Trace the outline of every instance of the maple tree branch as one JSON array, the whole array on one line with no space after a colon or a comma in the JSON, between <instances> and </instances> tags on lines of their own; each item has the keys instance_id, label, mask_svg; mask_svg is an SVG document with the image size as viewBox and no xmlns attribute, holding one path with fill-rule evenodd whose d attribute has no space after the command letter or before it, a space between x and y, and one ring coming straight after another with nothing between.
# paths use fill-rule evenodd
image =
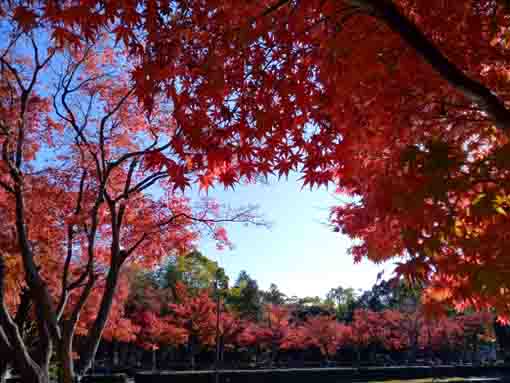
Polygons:
<instances>
[{"instance_id":1,"label":"maple tree branch","mask_svg":"<svg viewBox=\"0 0 510 383\"><path fill-rule=\"evenodd\" d=\"M87 279L85 287L81 293L77 303L73 308L71 315L67 323L70 328L74 328L80 313L90 294L96 280L94 273L95 247L95 241L98 223L98 215L99 209L103 202L103 195L102 190L105 185L101 185L99 192L95 202L90 212L91 220L91 228L85 228L87 235L87 247L88 261L85 269L76 280L67 285L67 276L63 281L63 288L58 310L59 320L62 318L66 302L70 291L82 286L82 283ZM86 175L85 170L81 182L80 190L83 190L83 186ZM76 214L78 214L80 204L77 204ZM72 336L70 333L66 333L67 337ZM82 199L79 196L78 200Z\"/></svg>"},{"instance_id":2,"label":"maple tree branch","mask_svg":"<svg viewBox=\"0 0 510 383\"><path fill-rule=\"evenodd\" d=\"M124 191L129 189L131 183L131 179L138 163L137 155L145 154L146 151L128 153L113 162L109 162L101 181L100 193L106 201L110 212L111 237L110 252L110 262L109 269L106 279L105 291L100 302L98 313L83 347L80 351L80 363L79 370L82 372L88 369L97 349L99 340L107 320L108 316L113 300L115 290L118 280L121 267L129 255L128 251L121 249L121 244L120 237L123 218L126 206L123 202L117 210L117 200L112 199L106 189L106 183L113 169L132 157L133 159L128 169L128 175L124 187ZM146 238L142 238L137 246L143 242ZM156 140L151 146L158 145Z\"/></svg>"},{"instance_id":3,"label":"maple tree branch","mask_svg":"<svg viewBox=\"0 0 510 383\"><path fill-rule=\"evenodd\" d=\"M25 323L30 311L32 300L31 294L29 289L26 288L22 291L20 300L14 321L18 327L21 332L22 332Z\"/></svg>"},{"instance_id":4,"label":"maple tree branch","mask_svg":"<svg viewBox=\"0 0 510 383\"><path fill-rule=\"evenodd\" d=\"M164 179L170 177L166 171L162 171L150 175L146 177L131 188L125 189L123 193L115 199L115 203L116 202L122 199L127 199L130 194L140 192L148 188L160 179ZM127 187L127 182L126 185Z\"/></svg>"},{"instance_id":5,"label":"maple tree branch","mask_svg":"<svg viewBox=\"0 0 510 383\"><path fill-rule=\"evenodd\" d=\"M77 91L81 89L82 87L90 82L95 81L108 76L108 74L104 73L94 76L90 76L86 79L77 84L75 87L69 89L69 93L72 93Z\"/></svg>"},{"instance_id":6,"label":"maple tree branch","mask_svg":"<svg viewBox=\"0 0 510 383\"><path fill-rule=\"evenodd\" d=\"M84 114L83 119L83 126L89 125L88 124L89 120L92 109L95 94L91 94L91 95L89 98L89 102L88 102L86 111L82 114Z\"/></svg>"},{"instance_id":7,"label":"maple tree branch","mask_svg":"<svg viewBox=\"0 0 510 383\"><path fill-rule=\"evenodd\" d=\"M62 276L62 284L61 293L59 301L57 305L56 314L58 320L60 319L64 311L65 306L69 295L68 284L68 279L69 269L72 257L72 248L74 232L72 224L69 223L67 233L67 255L65 260L63 273Z\"/></svg>"},{"instance_id":8,"label":"maple tree branch","mask_svg":"<svg viewBox=\"0 0 510 383\"><path fill-rule=\"evenodd\" d=\"M77 145L80 147L82 142L86 147L94 160L98 173L100 176L104 175L103 169L96 152L92 148L89 141L85 135L84 130L88 123L88 119L92 104L93 94L89 100L88 109L83 122L80 127L76 118L67 101L67 96L80 89L85 83L85 80L81 84L83 85L71 88L72 81L78 70L85 61L92 49L92 45L89 45L85 50L82 57L72 66L70 61L68 64L63 76L60 79L55 93L53 96L53 104L56 114L65 121L69 123L77 135ZM61 103L65 110L66 116L61 112L57 104L56 99L61 90L62 91L60 98Z\"/></svg>"},{"instance_id":9,"label":"maple tree branch","mask_svg":"<svg viewBox=\"0 0 510 383\"><path fill-rule=\"evenodd\" d=\"M0 63L4 66L13 74L20 89L23 91L25 90L22 79L21 78L18 71L3 57L0 58Z\"/></svg>"},{"instance_id":10,"label":"maple tree branch","mask_svg":"<svg viewBox=\"0 0 510 383\"><path fill-rule=\"evenodd\" d=\"M188 219L196 222L200 222L206 224L213 224L234 222L235 223L244 222L248 222L256 226L269 226L268 222L254 220L250 217L248 215L250 211L254 210L254 207L249 207L245 209L240 211L231 217L221 218L215 218L197 217L183 213L180 215Z\"/></svg>"},{"instance_id":11,"label":"maple tree branch","mask_svg":"<svg viewBox=\"0 0 510 383\"><path fill-rule=\"evenodd\" d=\"M99 132L99 144L101 153L101 157L103 168L106 172L106 167L105 144L105 138L104 134L106 126L107 121L119 110L126 101L135 91L135 87L134 86L127 91L125 95L121 97L111 110L109 111L101 118Z\"/></svg>"},{"instance_id":12,"label":"maple tree branch","mask_svg":"<svg viewBox=\"0 0 510 383\"><path fill-rule=\"evenodd\" d=\"M67 97L70 93L68 89L69 84L62 84L62 90L63 90L61 95L60 100L68 116L67 117L61 114L58 115L69 123L70 123L80 139L82 140L85 145L89 146L89 142L83 133L84 125L83 127L79 127L75 116L67 102ZM91 154L96 154L92 152Z\"/></svg>"},{"instance_id":13,"label":"maple tree branch","mask_svg":"<svg viewBox=\"0 0 510 383\"><path fill-rule=\"evenodd\" d=\"M162 179L169 178L169 176L167 172L163 171L156 173L137 184L135 187L129 190L129 193L134 192L140 192L144 190L145 190L151 186L156 182Z\"/></svg>"},{"instance_id":14,"label":"maple tree branch","mask_svg":"<svg viewBox=\"0 0 510 383\"><path fill-rule=\"evenodd\" d=\"M4 59L7 55L12 47L16 44L19 38L21 37L22 33L23 32L18 32L10 41L8 45L0 56L0 60Z\"/></svg>"},{"instance_id":15,"label":"maple tree branch","mask_svg":"<svg viewBox=\"0 0 510 383\"><path fill-rule=\"evenodd\" d=\"M39 49L35 40L32 33L31 35L30 33L30 39L34 52L34 61L36 65L36 69L39 70L45 67L49 62L54 55L56 50L52 49L51 51L43 61L41 62L39 58Z\"/></svg>"},{"instance_id":16,"label":"maple tree branch","mask_svg":"<svg viewBox=\"0 0 510 383\"><path fill-rule=\"evenodd\" d=\"M99 188L95 202L89 213L91 221L90 229L85 225L85 231L87 235L87 249L88 259L86 268L82 274L73 282L62 291L61 304L63 300L63 304L58 308L62 311L65 304L65 296L70 291L80 286L87 276L89 276L89 280L93 278L93 274L95 255L95 242L98 225L98 216L99 210L104 201L103 194L104 184L102 183ZM86 171L84 171L82 178L80 189L83 190L84 180L86 176ZM77 204L76 214L79 213L78 207L81 205ZM79 202L81 197L77 198ZM60 315L63 313L60 310Z\"/></svg>"},{"instance_id":17,"label":"maple tree branch","mask_svg":"<svg viewBox=\"0 0 510 383\"><path fill-rule=\"evenodd\" d=\"M63 290L67 289L67 280L71 258L72 258L72 253L74 230L74 224L70 223L68 226L68 231L67 256L64 264L63 281L62 280ZM82 173L82 176L80 180L79 190L74 215L78 215L80 213L83 196L85 182L87 175L87 171L85 168Z\"/></svg>"},{"instance_id":18,"label":"maple tree branch","mask_svg":"<svg viewBox=\"0 0 510 383\"><path fill-rule=\"evenodd\" d=\"M139 163L139 159L134 158L129 167L127 176L124 188L123 193L114 199L113 200L114 204L118 202L122 199L128 199L129 195L135 192L140 192L146 189L152 185L159 180L168 177L168 173L165 171L158 172L150 175L138 182L135 186L131 187L132 179L134 172L136 168Z\"/></svg>"},{"instance_id":19,"label":"maple tree branch","mask_svg":"<svg viewBox=\"0 0 510 383\"><path fill-rule=\"evenodd\" d=\"M20 98L20 114L18 126L18 133L15 162L17 168L20 169L23 156L23 148L25 137L25 132L26 112L30 96L37 81L40 72L53 56L53 53L49 54L47 58L41 64L39 57L38 48L33 36L29 36L31 41L34 53L34 59L35 67L30 80L28 87L24 88L21 84L20 87L22 91Z\"/></svg>"},{"instance_id":20,"label":"maple tree branch","mask_svg":"<svg viewBox=\"0 0 510 383\"><path fill-rule=\"evenodd\" d=\"M83 169L82 176L80 180L79 191L78 197L77 199L75 211L75 215L77 215L81 212L83 196L84 192L85 182L88 175L88 173L87 169Z\"/></svg>"},{"instance_id":21,"label":"maple tree branch","mask_svg":"<svg viewBox=\"0 0 510 383\"><path fill-rule=\"evenodd\" d=\"M126 194L127 196L132 180L132 179L134 172L135 171L139 161L137 158L134 158L131 163L129 167L126 179L124 190L124 194Z\"/></svg>"},{"instance_id":22,"label":"maple tree branch","mask_svg":"<svg viewBox=\"0 0 510 383\"><path fill-rule=\"evenodd\" d=\"M70 285L68 285L68 280L69 270L73 253L74 225L73 223L69 223L67 233L67 255L64 264L64 268L62 276L62 286L60 298L57 307L57 319L60 319L62 315L69 296L69 292L82 282L85 278L86 272L83 273L76 282L74 282ZM81 208L86 178L88 173L86 169L84 169L80 180L79 189L74 215L76 216L81 212Z\"/></svg>"},{"instance_id":23,"label":"maple tree branch","mask_svg":"<svg viewBox=\"0 0 510 383\"><path fill-rule=\"evenodd\" d=\"M67 82L67 86L69 87L72 81L78 70L88 57L89 53L93 51L92 50L94 44L89 44L85 49L82 56L80 60L79 60L74 63L74 67L70 70L68 69L72 66L72 62L70 59L69 61L62 80ZM70 89L68 88L70 92L72 92L79 89L80 88L72 88Z\"/></svg>"},{"instance_id":24,"label":"maple tree branch","mask_svg":"<svg viewBox=\"0 0 510 383\"><path fill-rule=\"evenodd\" d=\"M73 309L69 319L69 324L74 328L79 319L79 315L91 293L95 283L96 278L93 272L92 268L90 268L88 274L88 280L76 304Z\"/></svg>"},{"instance_id":25,"label":"maple tree branch","mask_svg":"<svg viewBox=\"0 0 510 383\"><path fill-rule=\"evenodd\" d=\"M180 213L176 214L169 218L161 222L156 224L155 226L157 230L154 230L150 232L146 232L142 234L140 238L127 250L124 252L122 261L124 261L146 240L153 234L154 234L158 231L163 227L173 222L177 219L184 216L184 214Z\"/></svg>"},{"instance_id":26,"label":"maple tree branch","mask_svg":"<svg viewBox=\"0 0 510 383\"><path fill-rule=\"evenodd\" d=\"M63 321L62 330L62 335L63 341L61 345L63 351L68 353L72 352L72 344L74 336L76 325L79 320L80 314L87 301L89 297L92 292L94 285L96 281L96 277L91 266L88 270L88 278L87 282L82 290L77 302L73 308L69 317L67 320Z\"/></svg>"},{"instance_id":27,"label":"maple tree branch","mask_svg":"<svg viewBox=\"0 0 510 383\"><path fill-rule=\"evenodd\" d=\"M358 7L382 21L395 32L442 77L454 88L463 94L467 99L480 106L480 108L492 118L499 129L506 131L510 130L510 112L499 97L483 84L469 77L443 54L412 21L402 15L397 6L390 0L345 0L350 4Z\"/></svg>"},{"instance_id":28,"label":"maple tree branch","mask_svg":"<svg viewBox=\"0 0 510 383\"><path fill-rule=\"evenodd\" d=\"M185 218L195 222L199 222L205 225L209 230L213 231L213 225L218 223L239 222L249 222L257 226L268 226L268 223L255 221L249 217L249 214L255 207L248 207L247 209L243 209L233 216L225 218L208 218L204 216L198 217L184 213L178 213L165 220L155 224L155 229L149 232L145 232L141 236L129 249L124 252L124 256L121 258L123 263L142 243L150 238L150 236L156 233L179 218Z\"/></svg>"},{"instance_id":29,"label":"maple tree branch","mask_svg":"<svg viewBox=\"0 0 510 383\"><path fill-rule=\"evenodd\" d=\"M10 315L5 303L5 279L6 267L4 258L4 254L0 251L0 344L4 349L12 349L16 351L10 355L16 363L18 367L29 369L35 366L35 362L30 356L25 343L22 337L18 327ZM24 374L29 374L29 371L20 371L23 377L28 377Z\"/></svg>"},{"instance_id":30,"label":"maple tree branch","mask_svg":"<svg viewBox=\"0 0 510 383\"><path fill-rule=\"evenodd\" d=\"M2 157L6 164L9 171L9 173L12 179L15 184L19 182L20 180L19 174L17 170L12 163L12 156L9 150L9 141L10 140L6 139L3 144L2 147ZM13 185L13 190L15 194L17 192L16 191Z\"/></svg>"},{"instance_id":31,"label":"maple tree branch","mask_svg":"<svg viewBox=\"0 0 510 383\"><path fill-rule=\"evenodd\" d=\"M124 201L119 204L119 206L116 222L118 229L119 234L118 236L119 250L120 248L120 232L122 227L123 221L124 216L126 208L126 204L125 201ZM115 203L113 200L113 205L115 205Z\"/></svg>"},{"instance_id":32,"label":"maple tree branch","mask_svg":"<svg viewBox=\"0 0 510 383\"><path fill-rule=\"evenodd\" d=\"M10 185L5 182L1 180L0 181L0 187L2 187L8 192L12 194L14 194L14 190Z\"/></svg>"},{"instance_id":33,"label":"maple tree branch","mask_svg":"<svg viewBox=\"0 0 510 383\"><path fill-rule=\"evenodd\" d=\"M125 161L137 156L143 155L149 152L161 152L171 147L171 142L170 142L159 147L156 147L157 143L158 143L158 139L156 138L153 143L146 148L141 150L127 153L123 155L116 160L112 162L110 162L107 171L108 172L112 171L116 167L123 163Z\"/></svg>"},{"instance_id":34,"label":"maple tree branch","mask_svg":"<svg viewBox=\"0 0 510 383\"><path fill-rule=\"evenodd\" d=\"M135 244L130 247L125 253L125 258L129 257L145 240L149 238L150 234L148 233L143 233L139 240L136 241Z\"/></svg>"},{"instance_id":35,"label":"maple tree branch","mask_svg":"<svg viewBox=\"0 0 510 383\"><path fill-rule=\"evenodd\" d=\"M291 2L291 0L279 0L279 1L272 5L267 8L267 9L259 16L264 17L277 10L283 6Z\"/></svg>"}]
</instances>

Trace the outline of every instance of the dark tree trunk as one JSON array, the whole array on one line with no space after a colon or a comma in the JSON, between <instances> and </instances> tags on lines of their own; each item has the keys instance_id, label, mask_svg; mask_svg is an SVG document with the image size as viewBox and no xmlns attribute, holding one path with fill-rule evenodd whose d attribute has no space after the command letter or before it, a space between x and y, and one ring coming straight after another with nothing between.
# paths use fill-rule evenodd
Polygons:
<instances>
[{"instance_id":1,"label":"dark tree trunk","mask_svg":"<svg viewBox=\"0 0 510 383\"><path fill-rule=\"evenodd\" d=\"M48 376L49 370L44 370L34 363L24 364L24 367L16 366L19 372L21 379L23 383L50 383L49 374Z\"/></svg>"},{"instance_id":2,"label":"dark tree trunk","mask_svg":"<svg viewBox=\"0 0 510 383\"><path fill-rule=\"evenodd\" d=\"M324 358L324 362L326 367L330 365L329 364L330 357L326 346L325 351Z\"/></svg>"},{"instance_id":3,"label":"dark tree trunk","mask_svg":"<svg viewBox=\"0 0 510 383\"><path fill-rule=\"evenodd\" d=\"M219 364L219 368L222 368L224 364L225 345L224 339L223 335L220 339L220 347Z\"/></svg>"},{"instance_id":4,"label":"dark tree trunk","mask_svg":"<svg viewBox=\"0 0 510 383\"><path fill-rule=\"evenodd\" d=\"M5 265L3 255L0 251L0 356L4 364L9 360L19 373L24 383L49 383L47 359L51 351L51 343L50 339L46 339L47 333L42 318L38 323L43 325L40 336L41 340L39 345L40 351L38 355L42 364L40 365L31 358L26 345L23 340L18 327L10 315L4 301L5 295L4 285L5 277Z\"/></svg>"},{"instance_id":5,"label":"dark tree trunk","mask_svg":"<svg viewBox=\"0 0 510 383\"><path fill-rule=\"evenodd\" d=\"M128 344L123 342L119 344L119 361L121 366L125 366L129 363L127 363L128 351Z\"/></svg>"},{"instance_id":6,"label":"dark tree trunk","mask_svg":"<svg viewBox=\"0 0 510 383\"><path fill-rule=\"evenodd\" d=\"M275 362L276 356L276 344L274 341L271 343L270 358L270 367L274 367L273 366Z\"/></svg>"},{"instance_id":7,"label":"dark tree trunk","mask_svg":"<svg viewBox=\"0 0 510 383\"><path fill-rule=\"evenodd\" d=\"M62 343L59 350L60 361L62 369L62 383L74 383L75 379L74 362L72 357L73 347L73 334L74 330L69 329L65 329L63 336Z\"/></svg>"},{"instance_id":8,"label":"dark tree trunk","mask_svg":"<svg viewBox=\"0 0 510 383\"><path fill-rule=\"evenodd\" d=\"M119 365L119 345L117 341L113 340L112 343L112 366L114 367L118 367Z\"/></svg>"},{"instance_id":9,"label":"dark tree trunk","mask_svg":"<svg viewBox=\"0 0 510 383\"><path fill-rule=\"evenodd\" d=\"M104 294L102 298L98 314L85 343L80 353L80 362L78 370L79 374L82 375L86 373L90 368L95 357L101 338L113 301L120 271L120 265L113 264L110 268L107 278Z\"/></svg>"},{"instance_id":10,"label":"dark tree trunk","mask_svg":"<svg viewBox=\"0 0 510 383\"><path fill-rule=\"evenodd\" d=\"M497 358L505 360L507 355L509 354L510 348L510 326L506 326L501 324L494 319L493 325L497 343L498 347L497 348Z\"/></svg>"},{"instance_id":11,"label":"dark tree trunk","mask_svg":"<svg viewBox=\"0 0 510 383\"><path fill-rule=\"evenodd\" d=\"M0 360L0 383L5 383L8 371L9 371L9 365L7 361L5 360Z\"/></svg>"}]
</instances>

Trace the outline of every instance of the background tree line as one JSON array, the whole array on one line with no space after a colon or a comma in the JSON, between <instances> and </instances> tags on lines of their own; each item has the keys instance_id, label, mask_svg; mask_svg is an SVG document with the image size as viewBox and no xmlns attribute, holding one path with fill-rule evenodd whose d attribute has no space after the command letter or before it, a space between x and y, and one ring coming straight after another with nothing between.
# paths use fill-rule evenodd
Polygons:
<instances>
[{"instance_id":1,"label":"background tree line","mask_svg":"<svg viewBox=\"0 0 510 383\"><path fill-rule=\"evenodd\" d=\"M130 293L125 305L126 315L132 326L129 332L119 336L111 334L103 340L98 361L105 368L211 368L215 362L217 309L221 310L219 320L220 363L222 367L303 366L312 364L411 363L424 359L430 362L479 361L480 346L495 347L494 317L490 312L482 313L466 312L459 314L452 309L443 317L434 319L425 311L421 302L423 288L409 285L402 280L380 280L369 290L364 291L341 287L332 288L325 297L288 297L274 284L264 291L246 271L241 271L233 284L219 265L196 250L184 256L167 258L155 271L132 270L130 274Z\"/></svg>"}]
</instances>

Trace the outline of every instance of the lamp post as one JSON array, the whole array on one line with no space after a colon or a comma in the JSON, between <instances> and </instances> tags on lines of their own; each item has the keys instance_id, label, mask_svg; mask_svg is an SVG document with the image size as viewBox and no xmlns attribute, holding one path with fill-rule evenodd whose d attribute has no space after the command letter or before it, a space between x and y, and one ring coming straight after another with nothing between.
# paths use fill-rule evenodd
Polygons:
<instances>
[{"instance_id":1,"label":"lamp post","mask_svg":"<svg viewBox=\"0 0 510 383\"><path fill-rule=\"evenodd\" d=\"M219 383L219 372L218 367L220 355L220 311L221 307L220 300L220 296L218 282L218 272L216 272L215 284L216 308L216 344L215 367L214 365L215 373L215 383Z\"/></svg>"}]
</instances>

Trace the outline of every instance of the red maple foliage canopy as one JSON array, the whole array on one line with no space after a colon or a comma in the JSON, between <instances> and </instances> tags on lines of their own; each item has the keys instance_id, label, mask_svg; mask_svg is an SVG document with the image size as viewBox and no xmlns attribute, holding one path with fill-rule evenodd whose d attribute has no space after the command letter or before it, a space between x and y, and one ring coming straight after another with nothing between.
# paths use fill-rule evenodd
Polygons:
<instances>
[{"instance_id":1,"label":"red maple foliage canopy","mask_svg":"<svg viewBox=\"0 0 510 383\"><path fill-rule=\"evenodd\" d=\"M507 108L509 9L506 1L448 2L437 0L282 0L278 1L160 0L118 1L96 0L60 2L46 1L0 2L2 25L0 101L0 208L4 218L1 239L3 288L18 289L22 298L11 303L2 290L0 353L10 355L13 348L24 348L8 306L33 301L43 338L43 357L36 361L24 351L15 356L28 381L44 381L52 343L64 355L69 354L80 314L99 290L98 313L80 360L86 371L114 304L121 268L129 263L150 265L166 252L186 249L197 236L197 223L205 224L224 243L226 239L218 224L217 208L206 201L197 212L179 192L195 182L206 189L216 182L228 186L263 175L301 170L305 186L333 184L352 201L332 210L332 224L361 241L351 250L356 259L367 257L377 262L401 256L400 274L431 283L428 299L478 308L495 307L501 315L508 314L509 295L506 233L509 229L508 168L510 112ZM65 357L66 380L73 379L72 360ZM229 214L230 220L246 220L249 211ZM163 182L164 195L151 194L151 187Z\"/></svg>"}]
</instances>

